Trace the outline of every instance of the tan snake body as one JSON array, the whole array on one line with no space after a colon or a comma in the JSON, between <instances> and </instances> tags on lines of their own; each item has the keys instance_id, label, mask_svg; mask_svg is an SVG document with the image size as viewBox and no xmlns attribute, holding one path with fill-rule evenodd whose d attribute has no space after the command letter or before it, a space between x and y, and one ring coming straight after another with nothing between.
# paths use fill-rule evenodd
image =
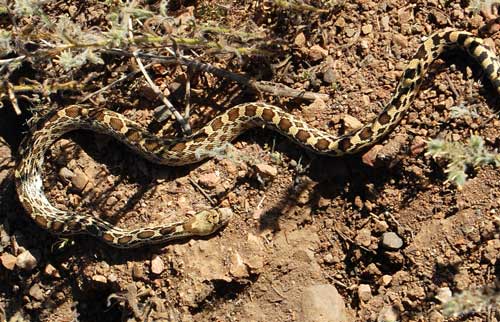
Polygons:
<instances>
[{"instance_id":1,"label":"tan snake body","mask_svg":"<svg viewBox=\"0 0 500 322\"><path fill-rule=\"evenodd\" d=\"M105 221L87 214L80 214L58 209L49 202L42 189L42 166L47 149L62 135L76 129L85 129L113 136L147 159L155 163L175 166L198 162L212 156L213 150L234 139L242 132L250 128L263 125L278 131L303 146L318 153L334 156L356 153L380 140L398 124L418 91L423 77L431 63L448 47L457 47L466 51L477 60L495 89L500 93L499 62L494 53L483 44L483 40L463 31L442 31L431 36L421 45L413 59L409 62L392 97L383 110L375 119L350 133L340 136L335 136L311 126L294 116L275 106L263 103L248 103L235 106L215 118L191 137L184 139L168 139L158 138L122 115L104 108L90 108L73 105L60 110L42 119L21 145L19 161L15 173L18 197L27 212L39 226L57 234L90 234L113 246L126 248L194 236L211 234L226 224L233 213L227 208L202 211L186 221L155 227L126 230L116 227Z\"/></svg>"}]
</instances>

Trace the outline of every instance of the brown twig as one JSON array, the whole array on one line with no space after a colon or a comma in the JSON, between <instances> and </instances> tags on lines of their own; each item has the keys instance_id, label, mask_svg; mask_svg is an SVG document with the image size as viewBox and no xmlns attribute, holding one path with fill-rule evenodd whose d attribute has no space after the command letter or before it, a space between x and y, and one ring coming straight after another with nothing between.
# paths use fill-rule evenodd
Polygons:
<instances>
[{"instance_id":1,"label":"brown twig","mask_svg":"<svg viewBox=\"0 0 500 322\"><path fill-rule=\"evenodd\" d=\"M177 57L171 57L138 52L136 52L138 57L154 59L169 64L180 64L190 66L195 70L206 72L210 73L219 77L226 78L253 89L256 91L284 97L299 97L306 100L313 101L317 99L327 100L330 97L326 94L316 93L307 91L297 90L281 84L277 84L269 82L252 80L240 74L233 73L220 68L218 68L208 64L195 61L189 59L185 56ZM124 50L114 49L107 50L103 50L104 53L132 57L133 54Z\"/></svg>"}]
</instances>

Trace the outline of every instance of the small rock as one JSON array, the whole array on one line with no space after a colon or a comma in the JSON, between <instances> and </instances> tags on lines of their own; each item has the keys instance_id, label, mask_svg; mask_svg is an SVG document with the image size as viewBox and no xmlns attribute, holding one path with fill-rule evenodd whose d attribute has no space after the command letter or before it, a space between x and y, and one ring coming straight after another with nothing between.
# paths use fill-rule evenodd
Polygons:
<instances>
[{"instance_id":1,"label":"small rock","mask_svg":"<svg viewBox=\"0 0 500 322\"><path fill-rule=\"evenodd\" d=\"M336 83L337 79L337 78L333 69L334 68L327 68L323 74L323 81L328 84L331 84Z\"/></svg>"},{"instance_id":2,"label":"small rock","mask_svg":"<svg viewBox=\"0 0 500 322\"><path fill-rule=\"evenodd\" d=\"M392 232L387 232L382 235L382 245L387 248L393 250L397 250L401 248L403 244L402 240L396 233Z\"/></svg>"},{"instance_id":3,"label":"small rock","mask_svg":"<svg viewBox=\"0 0 500 322\"><path fill-rule=\"evenodd\" d=\"M249 275L248 269L241 257L236 251L235 253L233 253L230 259L230 268L229 268L231 275L232 275L237 278L241 278L248 277Z\"/></svg>"},{"instance_id":4,"label":"small rock","mask_svg":"<svg viewBox=\"0 0 500 322\"><path fill-rule=\"evenodd\" d=\"M363 124L356 118L352 116L349 115L345 115L344 114L343 119L344 124L348 130L354 130L362 127Z\"/></svg>"},{"instance_id":5,"label":"small rock","mask_svg":"<svg viewBox=\"0 0 500 322\"><path fill-rule=\"evenodd\" d=\"M322 59L328 56L328 51L318 45L313 45L309 50L309 57L310 57L312 61L317 61Z\"/></svg>"},{"instance_id":6,"label":"small rock","mask_svg":"<svg viewBox=\"0 0 500 322\"><path fill-rule=\"evenodd\" d=\"M305 35L301 32L295 37L294 44L298 46L299 47L304 47L306 43L306 39Z\"/></svg>"},{"instance_id":7,"label":"small rock","mask_svg":"<svg viewBox=\"0 0 500 322\"><path fill-rule=\"evenodd\" d=\"M46 274L48 276L59 278L60 276L59 272L58 271L55 267L48 263L44 270L44 274Z\"/></svg>"},{"instance_id":8,"label":"small rock","mask_svg":"<svg viewBox=\"0 0 500 322\"><path fill-rule=\"evenodd\" d=\"M362 155L362 162L366 165L373 167L375 167L377 159L377 157L379 153L383 148L383 145L382 145L376 144L378 145L375 145L368 151Z\"/></svg>"},{"instance_id":9,"label":"small rock","mask_svg":"<svg viewBox=\"0 0 500 322\"><path fill-rule=\"evenodd\" d=\"M13 270L16 264L16 262L17 258L13 255L9 253L4 253L0 256L0 260L5 268L9 270Z\"/></svg>"},{"instance_id":10,"label":"small rock","mask_svg":"<svg viewBox=\"0 0 500 322\"><path fill-rule=\"evenodd\" d=\"M16 262L16 266L23 270L29 271L33 269L37 266L37 259L32 255L30 251L26 250L17 256Z\"/></svg>"},{"instance_id":11,"label":"small rock","mask_svg":"<svg viewBox=\"0 0 500 322\"><path fill-rule=\"evenodd\" d=\"M399 321L400 317L399 316L399 312L392 306L384 306L380 312L377 318L377 322L394 322Z\"/></svg>"},{"instance_id":12,"label":"small rock","mask_svg":"<svg viewBox=\"0 0 500 322\"><path fill-rule=\"evenodd\" d=\"M326 254L323 259L325 263L330 264L336 263L335 262L334 258L332 254Z\"/></svg>"},{"instance_id":13,"label":"small rock","mask_svg":"<svg viewBox=\"0 0 500 322\"><path fill-rule=\"evenodd\" d=\"M164 270L164 264L162 260L159 256L155 256L151 261L151 272L157 275L160 275Z\"/></svg>"},{"instance_id":14,"label":"small rock","mask_svg":"<svg viewBox=\"0 0 500 322\"><path fill-rule=\"evenodd\" d=\"M331 203L331 200L322 196L320 196L318 202L318 207L320 208L324 208L328 207Z\"/></svg>"},{"instance_id":15,"label":"small rock","mask_svg":"<svg viewBox=\"0 0 500 322\"><path fill-rule=\"evenodd\" d=\"M428 319L429 322L444 322L445 320L442 314L439 312L435 310L431 311L433 312L430 312Z\"/></svg>"},{"instance_id":16,"label":"small rock","mask_svg":"<svg viewBox=\"0 0 500 322\"><path fill-rule=\"evenodd\" d=\"M107 283L107 278L105 276L98 274L94 275L93 274L92 279L93 281L98 283L105 284Z\"/></svg>"},{"instance_id":17,"label":"small rock","mask_svg":"<svg viewBox=\"0 0 500 322\"><path fill-rule=\"evenodd\" d=\"M495 265L497 262L499 258L500 248L500 239L494 239L488 241L485 248L484 249L482 257L487 261L488 261L492 264L490 265Z\"/></svg>"},{"instance_id":18,"label":"small rock","mask_svg":"<svg viewBox=\"0 0 500 322\"><path fill-rule=\"evenodd\" d=\"M134 264L132 268L132 275L134 279L143 279L144 277L144 270L142 265Z\"/></svg>"},{"instance_id":19,"label":"small rock","mask_svg":"<svg viewBox=\"0 0 500 322\"><path fill-rule=\"evenodd\" d=\"M76 191L81 192L84 190L87 185L89 180L87 176L83 171L78 168L77 167L74 171L74 175L71 179L71 184L72 182L73 187Z\"/></svg>"},{"instance_id":20,"label":"small rock","mask_svg":"<svg viewBox=\"0 0 500 322\"><path fill-rule=\"evenodd\" d=\"M265 177L272 178L276 176L278 172L276 168L267 164L261 163L256 165L255 166L256 171L257 169L258 174Z\"/></svg>"},{"instance_id":21,"label":"small rock","mask_svg":"<svg viewBox=\"0 0 500 322\"><path fill-rule=\"evenodd\" d=\"M373 29L373 25L369 24L365 25L364 24L361 28L362 33L365 35L369 34L371 33Z\"/></svg>"},{"instance_id":22,"label":"small rock","mask_svg":"<svg viewBox=\"0 0 500 322\"><path fill-rule=\"evenodd\" d=\"M359 230L357 235L355 238L356 243L358 243L358 244L366 247L370 246L371 242L371 233L370 229L364 228L360 230Z\"/></svg>"},{"instance_id":23,"label":"small rock","mask_svg":"<svg viewBox=\"0 0 500 322\"><path fill-rule=\"evenodd\" d=\"M388 223L386 221L380 220L375 220L374 226L374 230L377 232L382 232L380 233L386 232L389 227Z\"/></svg>"},{"instance_id":24,"label":"small rock","mask_svg":"<svg viewBox=\"0 0 500 322\"><path fill-rule=\"evenodd\" d=\"M343 322L352 321L346 310L344 301L334 286L326 284L322 285L316 285L308 287L304 290L301 299L302 317L298 320L306 322Z\"/></svg>"},{"instance_id":25,"label":"small rock","mask_svg":"<svg viewBox=\"0 0 500 322\"><path fill-rule=\"evenodd\" d=\"M358 288L358 298L363 302L367 302L371 299L372 295L370 285L366 284L360 284Z\"/></svg>"},{"instance_id":26,"label":"small rock","mask_svg":"<svg viewBox=\"0 0 500 322\"><path fill-rule=\"evenodd\" d=\"M447 303L448 302L452 299L452 291L447 287L442 287L437 290L437 295L436 293L435 298L441 302L443 304Z\"/></svg>"},{"instance_id":27,"label":"small rock","mask_svg":"<svg viewBox=\"0 0 500 322\"><path fill-rule=\"evenodd\" d=\"M383 275L380 280L380 284L384 286L386 286L390 284L392 280L392 276L390 275Z\"/></svg>"},{"instance_id":28,"label":"small rock","mask_svg":"<svg viewBox=\"0 0 500 322\"><path fill-rule=\"evenodd\" d=\"M107 276L107 280L112 283L115 283L118 279L117 275L113 273L112 273Z\"/></svg>"},{"instance_id":29,"label":"small rock","mask_svg":"<svg viewBox=\"0 0 500 322\"><path fill-rule=\"evenodd\" d=\"M363 205L363 201L362 201L360 196L356 196L354 200L354 204L357 208L361 210L362 208L363 210L364 203Z\"/></svg>"},{"instance_id":30,"label":"small rock","mask_svg":"<svg viewBox=\"0 0 500 322\"><path fill-rule=\"evenodd\" d=\"M378 276L382 275L381 271L380 270L375 263L370 263L366 268L364 271L364 273L365 273L372 276Z\"/></svg>"},{"instance_id":31,"label":"small rock","mask_svg":"<svg viewBox=\"0 0 500 322\"><path fill-rule=\"evenodd\" d=\"M327 106L325 102L321 99L317 98L312 103L307 106L304 107L302 111L303 111L303 116L306 121L311 122L317 119L317 116L324 112L327 108Z\"/></svg>"},{"instance_id":32,"label":"small rock","mask_svg":"<svg viewBox=\"0 0 500 322\"><path fill-rule=\"evenodd\" d=\"M388 16L383 16L380 21L381 23L382 28L384 31L388 31L390 28L389 21L390 23L390 17Z\"/></svg>"},{"instance_id":33,"label":"small rock","mask_svg":"<svg viewBox=\"0 0 500 322\"><path fill-rule=\"evenodd\" d=\"M220 181L220 178L216 173L212 172L210 173L204 174L199 177L198 179L198 183L205 188L211 189L215 188Z\"/></svg>"},{"instance_id":34,"label":"small rock","mask_svg":"<svg viewBox=\"0 0 500 322\"><path fill-rule=\"evenodd\" d=\"M343 17L339 17L335 22L335 26L342 28L346 26L346 23L344 18Z\"/></svg>"},{"instance_id":35,"label":"small rock","mask_svg":"<svg viewBox=\"0 0 500 322\"><path fill-rule=\"evenodd\" d=\"M38 301L43 301L45 297L45 296L42 289L40 288L39 284L34 284L29 290L29 295L33 298Z\"/></svg>"},{"instance_id":36,"label":"small rock","mask_svg":"<svg viewBox=\"0 0 500 322\"><path fill-rule=\"evenodd\" d=\"M426 147L427 144L425 139L420 136L418 136L412 141L410 149L412 157L413 156L415 156L425 151Z\"/></svg>"},{"instance_id":37,"label":"small rock","mask_svg":"<svg viewBox=\"0 0 500 322\"><path fill-rule=\"evenodd\" d=\"M106 201L106 205L110 207L114 206L118 201L118 198L114 196L110 196Z\"/></svg>"},{"instance_id":38,"label":"small rock","mask_svg":"<svg viewBox=\"0 0 500 322\"><path fill-rule=\"evenodd\" d=\"M67 183L71 182L72 179L75 175L72 171L65 167L62 167L59 171L59 173L58 173L61 179L62 179Z\"/></svg>"},{"instance_id":39,"label":"small rock","mask_svg":"<svg viewBox=\"0 0 500 322\"><path fill-rule=\"evenodd\" d=\"M347 28L346 27L345 32L348 38L349 37L353 37L357 32L358 31L354 28Z\"/></svg>"}]
</instances>

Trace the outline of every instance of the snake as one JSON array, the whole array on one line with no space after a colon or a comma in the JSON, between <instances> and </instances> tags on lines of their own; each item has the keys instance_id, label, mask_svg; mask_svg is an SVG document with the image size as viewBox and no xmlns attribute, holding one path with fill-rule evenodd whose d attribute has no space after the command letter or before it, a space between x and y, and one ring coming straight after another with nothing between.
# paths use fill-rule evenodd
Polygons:
<instances>
[{"instance_id":1,"label":"snake","mask_svg":"<svg viewBox=\"0 0 500 322\"><path fill-rule=\"evenodd\" d=\"M90 107L79 105L70 105L47 114L34 124L30 132L20 144L18 161L15 168L16 191L20 202L27 213L38 226L55 234L66 235L87 234L95 237L112 246L120 248L130 248L157 243L164 243L179 239L211 235L226 225L233 215L231 208L212 208L196 213L185 220L156 226L133 229L122 229L96 216L59 209L51 204L43 190L42 171L45 153L56 140L68 132L81 129L112 136L138 154L153 163L170 166L179 166L197 163L214 156L220 148L250 128L265 127L277 131L301 146L316 153L336 157L360 152L380 141L398 125L418 92L425 74L433 61L449 48L458 48L466 52L476 60L496 91L500 94L499 61L494 52L484 44L484 40L466 31L444 30L427 37L405 68L393 94L381 112L372 120L358 128L342 135L334 135L310 125L298 117L274 105L258 102L245 103L233 106L214 118L192 135L184 137L165 138L156 136L123 115L103 107Z\"/></svg>"}]
</instances>

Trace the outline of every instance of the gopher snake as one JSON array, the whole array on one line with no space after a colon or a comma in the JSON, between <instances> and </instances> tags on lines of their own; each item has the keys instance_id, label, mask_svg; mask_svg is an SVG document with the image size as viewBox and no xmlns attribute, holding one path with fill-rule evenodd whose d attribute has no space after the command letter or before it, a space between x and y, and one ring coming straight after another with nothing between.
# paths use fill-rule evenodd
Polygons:
<instances>
[{"instance_id":1,"label":"gopher snake","mask_svg":"<svg viewBox=\"0 0 500 322\"><path fill-rule=\"evenodd\" d=\"M215 118L191 137L183 139L165 139L156 137L122 115L103 108L89 108L75 105L64 108L45 117L35 126L31 135L24 140L20 148L20 157L15 172L17 193L24 208L39 226L56 234L89 234L99 238L112 246L126 248L191 236L211 234L226 224L232 214L230 209L225 208L202 211L186 221L155 227L124 230L93 216L60 210L51 205L43 192L41 172L45 151L63 134L76 129L86 129L112 136L152 162L176 166L198 162L211 156L213 150L234 139L242 132L250 128L264 125L281 133L303 146L317 153L335 156L355 153L377 142L397 125L418 91L423 77L431 63L448 47L459 47L476 59L496 90L500 93L499 62L494 53L483 44L483 40L463 31L442 31L431 36L422 44L406 68L394 94L381 113L372 121L352 132L338 137L312 127L303 121L275 106L263 103L248 103L235 106Z\"/></svg>"}]
</instances>

